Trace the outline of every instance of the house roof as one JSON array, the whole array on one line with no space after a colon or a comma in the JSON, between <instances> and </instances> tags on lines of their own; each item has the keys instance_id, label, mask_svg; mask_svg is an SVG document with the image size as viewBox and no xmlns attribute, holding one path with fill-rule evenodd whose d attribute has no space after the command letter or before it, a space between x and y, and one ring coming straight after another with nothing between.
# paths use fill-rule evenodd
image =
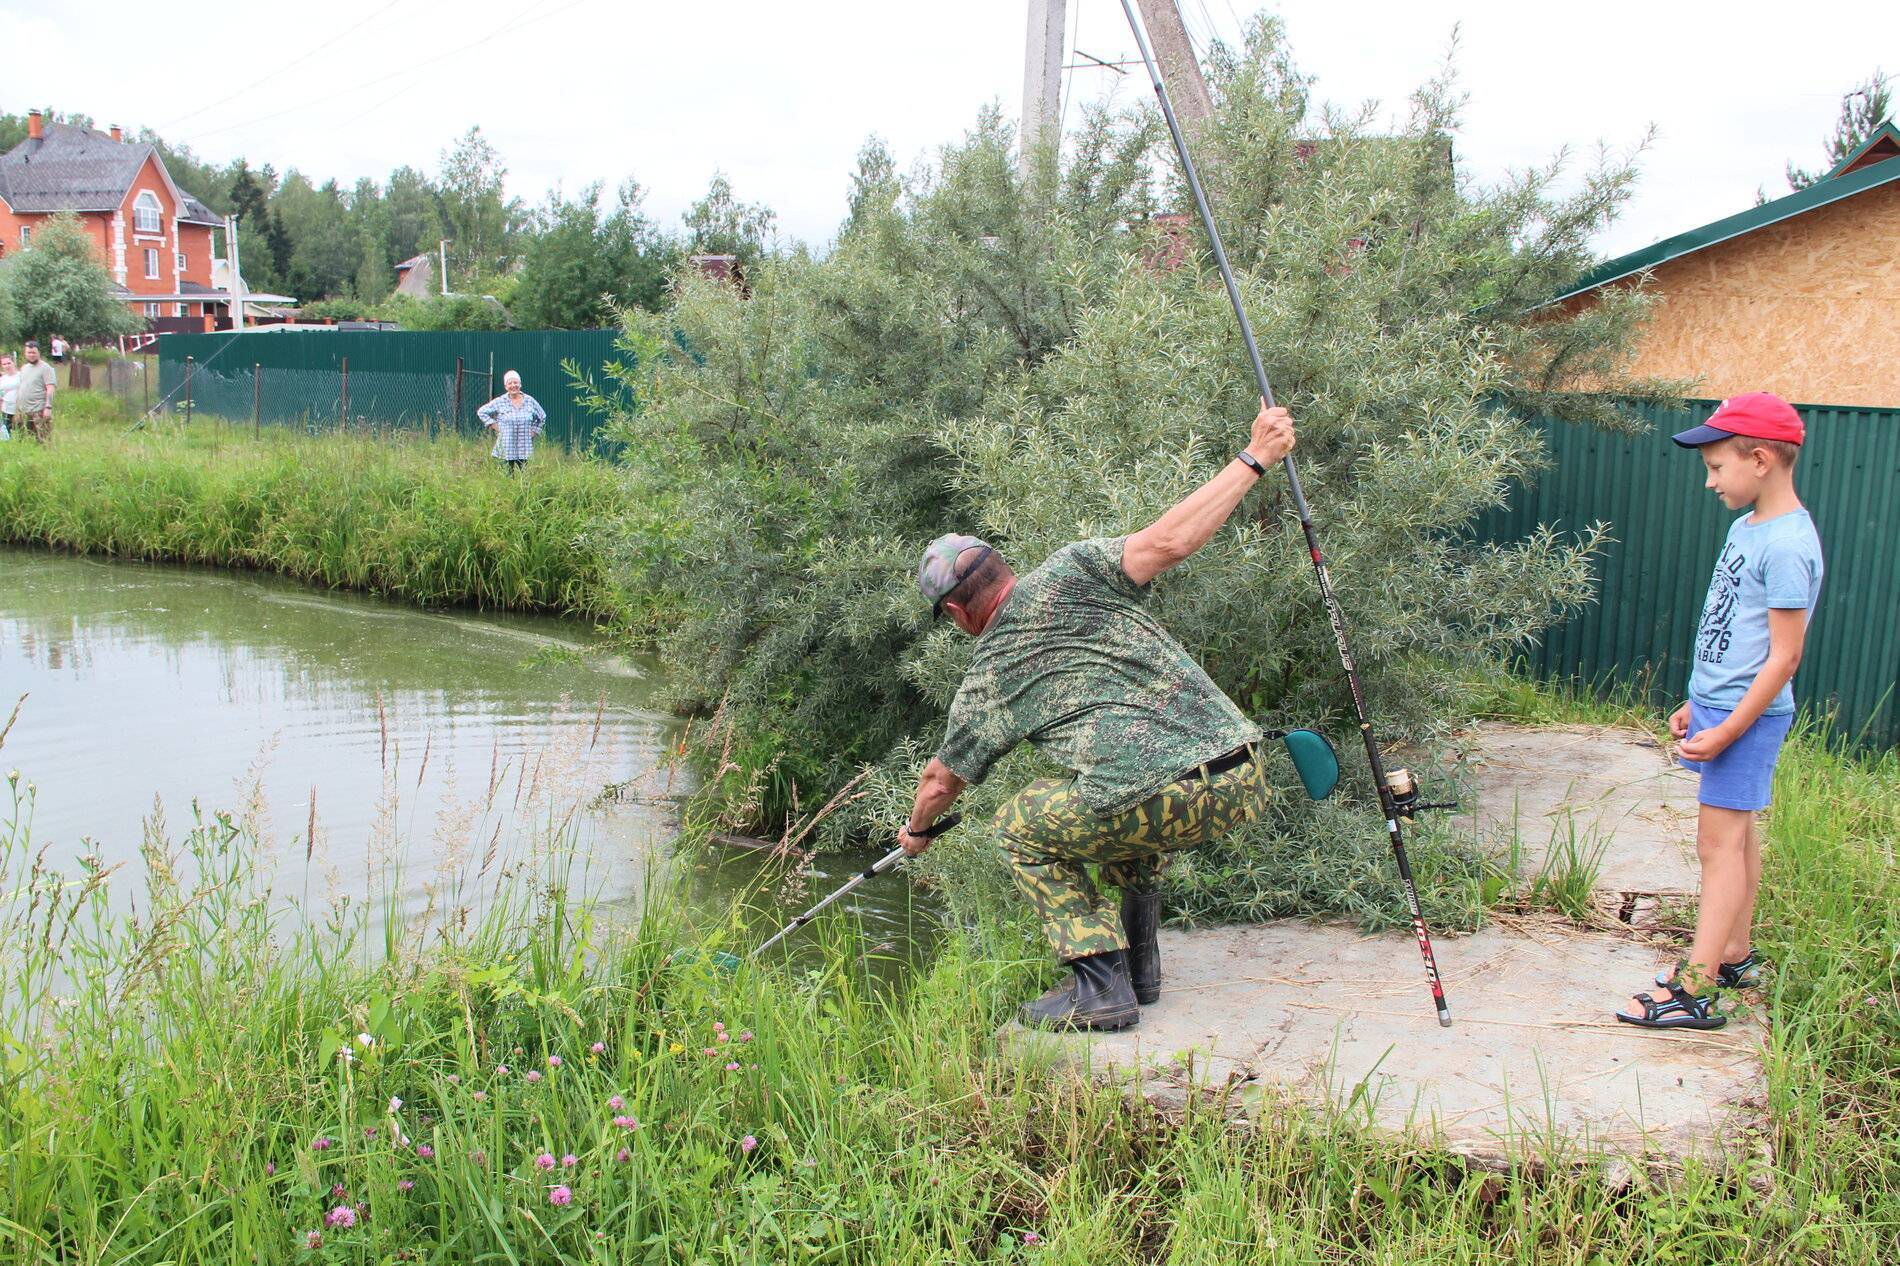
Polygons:
<instances>
[{"instance_id":1,"label":"house roof","mask_svg":"<svg viewBox=\"0 0 1900 1266\"><path fill-rule=\"evenodd\" d=\"M1843 158L1823 179L1829 179L1858 170L1889 158L1900 156L1900 129L1889 119L1875 129L1862 144Z\"/></svg>"},{"instance_id":2,"label":"house roof","mask_svg":"<svg viewBox=\"0 0 1900 1266\"><path fill-rule=\"evenodd\" d=\"M1876 146L1887 140L1900 155L1900 133L1888 122L1831 173L1807 188L1604 262L1549 302L1555 303L1660 265L1884 185L1900 181L1900 158L1874 158L1856 167L1856 159L1878 152Z\"/></svg>"},{"instance_id":3,"label":"house roof","mask_svg":"<svg viewBox=\"0 0 1900 1266\"><path fill-rule=\"evenodd\" d=\"M431 261L429 253L423 252L397 263L394 267L397 272L405 271L421 263Z\"/></svg>"},{"instance_id":4,"label":"house roof","mask_svg":"<svg viewBox=\"0 0 1900 1266\"><path fill-rule=\"evenodd\" d=\"M152 145L114 141L109 134L67 123L47 123L43 138L28 138L0 157L0 196L14 212L116 212L147 159L153 157L176 199L182 221L219 227L221 219L201 202L176 187Z\"/></svg>"}]
</instances>

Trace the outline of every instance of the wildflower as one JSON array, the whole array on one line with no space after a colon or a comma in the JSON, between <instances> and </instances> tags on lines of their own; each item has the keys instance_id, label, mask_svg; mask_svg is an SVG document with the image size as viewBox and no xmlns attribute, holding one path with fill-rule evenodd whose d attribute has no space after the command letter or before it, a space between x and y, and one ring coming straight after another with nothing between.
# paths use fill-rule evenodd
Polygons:
<instances>
[{"instance_id":1,"label":"wildflower","mask_svg":"<svg viewBox=\"0 0 1900 1266\"><path fill-rule=\"evenodd\" d=\"M743 1043L748 1043L754 1041L754 1036L750 1030L740 1032L738 1040Z\"/></svg>"},{"instance_id":2,"label":"wildflower","mask_svg":"<svg viewBox=\"0 0 1900 1266\"><path fill-rule=\"evenodd\" d=\"M435 1155L434 1149L430 1146L426 1144L422 1144L415 1147L416 1155L421 1159L426 1160L433 1159Z\"/></svg>"},{"instance_id":3,"label":"wildflower","mask_svg":"<svg viewBox=\"0 0 1900 1266\"><path fill-rule=\"evenodd\" d=\"M274 1161L267 1161L264 1168L267 1177L274 1176L276 1169Z\"/></svg>"},{"instance_id":4,"label":"wildflower","mask_svg":"<svg viewBox=\"0 0 1900 1266\"><path fill-rule=\"evenodd\" d=\"M318 1137L311 1142L311 1150L320 1152L331 1149L334 1145L334 1140L328 1137Z\"/></svg>"},{"instance_id":5,"label":"wildflower","mask_svg":"<svg viewBox=\"0 0 1900 1266\"><path fill-rule=\"evenodd\" d=\"M631 1153L629 1149L623 1147L617 1151L615 1159L620 1163L625 1163L631 1160Z\"/></svg>"},{"instance_id":6,"label":"wildflower","mask_svg":"<svg viewBox=\"0 0 1900 1266\"><path fill-rule=\"evenodd\" d=\"M605 1050L605 1046L604 1042L596 1041L590 1046L590 1052L595 1055L603 1054Z\"/></svg>"},{"instance_id":7,"label":"wildflower","mask_svg":"<svg viewBox=\"0 0 1900 1266\"><path fill-rule=\"evenodd\" d=\"M338 1054L339 1059L347 1065L355 1063L355 1055L351 1050L346 1047L339 1049Z\"/></svg>"},{"instance_id":8,"label":"wildflower","mask_svg":"<svg viewBox=\"0 0 1900 1266\"><path fill-rule=\"evenodd\" d=\"M359 1032L356 1039L358 1044L365 1049L370 1048L375 1040L369 1032Z\"/></svg>"},{"instance_id":9,"label":"wildflower","mask_svg":"<svg viewBox=\"0 0 1900 1266\"><path fill-rule=\"evenodd\" d=\"M525 1075L525 1080L531 1083L537 1083L542 1080L542 1074L537 1070L530 1069Z\"/></svg>"},{"instance_id":10,"label":"wildflower","mask_svg":"<svg viewBox=\"0 0 1900 1266\"><path fill-rule=\"evenodd\" d=\"M336 1182L330 1190L330 1195L332 1199L341 1200L347 1198L347 1194L345 1186L340 1182Z\"/></svg>"},{"instance_id":11,"label":"wildflower","mask_svg":"<svg viewBox=\"0 0 1900 1266\"><path fill-rule=\"evenodd\" d=\"M377 1127L365 1127L364 1132L365 1137L369 1139L373 1139L377 1132Z\"/></svg>"},{"instance_id":12,"label":"wildflower","mask_svg":"<svg viewBox=\"0 0 1900 1266\"><path fill-rule=\"evenodd\" d=\"M717 1054L716 1048L708 1047L709 1048L704 1048L703 1053L707 1056L713 1056Z\"/></svg>"},{"instance_id":13,"label":"wildflower","mask_svg":"<svg viewBox=\"0 0 1900 1266\"><path fill-rule=\"evenodd\" d=\"M740 1065L736 1062L728 1062L725 1066L725 1070L729 1072L740 1070Z\"/></svg>"},{"instance_id":14,"label":"wildflower","mask_svg":"<svg viewBox=\"0 0 1900 1266\"><path fill-rule=\"evenodd\" d=\"M572 1200L572 1193L569 1187L562 1185L556 1185L549 1191L549 1200L550 1204L563 1207L569 1205Z\"/></svg>"},{"instance_id":15,"label":"wildflower","mask_svg":"<svg viewBox=\"0 0 1900 1266\"><path fill-rule=\"evenodd\" d=\"M680 1042L673 1042L669 1046L670 1053L677 1055L683 1053L685 1048Z\"/></svg>"},{"instance_id":16,"label":"wildflower","mask_svg":"<svg viewBox=\"0 0 1900 1266\"><path fill-rule=\"evenodd\" d=\"M551 1153L544 1152L536 1156L534 1163L536 1167L544 1171L551 1170L554 1166L555 1162Z\"/></svg>"},{"instance_id":17,"label":"wildflower","mask_svg":"<svg viewBox=\"0 0 1900 1266\"><path fill-rule=\"evenodd\" d=\"M509 1071L508 1066L504 1064L497 1064L497 1075L504 1076L508 1075Z\"/></svg>"},{"instance_id":18,"label":"wildflower","mask_svg":"<svg viewBox=\"0 0 1900 1266\"><path fill-rule=\"evenodd\" d=\"M716 1020L713 1024L714 1032L723 1032L725 1028L724 1023Z\"/></svg>"},{"instance_id":19,"label":"wildflower","mask_svg":"<svg viewBox=\"0 0 1900 1266\"><path fill-rule=\"evenodd\" d=\"M393 1096L390 1098L388 1111L392 1114L398 1113L403 1105L403 1100L399 1097Z\"/></svg>"},{"instance_id":20,"label":"wildflower","mask_svg":"<svg viewBox=\"0 0 1900 1266\"><path fill-rule=\"evenodd\" d=\"M550 1069L557 1069L561 1066L563 1061L559 1055L549 1055L547 1058L547 1064Z\"/></svg>"},{"instance_id":21,"label":"wildflower","mask_svg":"<svg viewBox=\"0 0 1900 1266\"><path fill-rule=\"evenodd\" d=\"M617 1112L625 1106L623 1097L618 1094L614 1094L608 1101L608 1106Z\"/></svg>"},{"instance_id":22,"label":"wildflower","mask_svg":"<svg viewBox=\"0 0 1900 1266\"><path fill-rule=\"evenodd\" d=\"M485 1166L487 1158L484 1151L478 1149L470 1152L470 1159L472 1163L478 1166Z\"/></svg>"},{"instance_id":23,"label":"wildflower","mask_svg":"<svg viewBox=\"0 0 1900 1266\"><path fill-rule=\"evenodd\" d=\"M472 1093L472 1099L478 1102L485 1102L487 1098L486 1091L477 1090Z\"/></svg>"},{"instance_id":24,"label":"wildflower","mask_svg":"<svg viewBox=\"0 0 1900 1266\"><path fill-rule=\"evenodd\" d=\"M397 1183L398 1190L405 1193L413 1189L415 1184L412 1180L404 1179Z\"/></svg>"},{"instance_id":25,"label":"wildflower","mask_svg":"<svg viewBox=\"0 0 1900 1266\"><path fill-rule=\"evenodd\" d=\"M1035 1231L1024 1232L1023 1239L1024 1244L1033 1246L1042 1243L1042 1237Z\"/></svg>"},{"instance_id":26,"label":"wildflower","mask_svg":"<svg viewBox=\"0 0 1900 1266\"><path fill-rule=\"evenodd\" d=\"M325 1225L332 1228L349 1228L355 1226L357 1219L357 1214L354 1209L346 1205L339 1205L325 1215Z\"/></svg>"},{"instance_id":27,"label":"wildflower","mask_svg":"<svg viewBox=\"0 0 1900 1266\"><path fill-rule=\"evenodd\" d=\"M524 1054L524 1048L518 1045L513 1048L513 1053L517 1056Z\"/></svg>"},{"instance_id":28,"label":"wildflower","mask_svg":"<svg viewBox=\"0 0 1900 1266\"><path fill-rule=\"evenodd\" d=\"M753 1136L749 1134L741 1138L740 1145L743 1152L749 1153L755 1149L758 1145L757 1139Z\"/></svg>"},{"instance_id":29,"label":"wildflower","mask_svg":"<svg viewBox=\"0 0 1900 1266\"><path fill-rule=\"evenodd\" d=\"M715 1035L717 1043L723 1044L729 1041L729 1035L722 1032Z\"/></svg>"},{"instance_id":30,"label":"wildflower","mask_svg":"<svg viewBox=\"0 0 1900 1266\"><path fill-rule=\"evenodd\" d=\"M451 1073L446 1076L447 1081L452 1084L459 1084L460 1079L459 1074Z\"/></svg>"},{"instance_id":31,"label":"wildflower","mask_svg":"<svg viewBox=\"0 0 1900 1266\"><path fill-rule=\"evenodd\" d=\"M322 1235L319 1230L313 1229L306 1232L305 1237L305 1245L307 1250L316 1250L322 1246Z\"/></svg>"},{"instance_id":32,"label":"wildflower","mask_svg":"<svg viewBox=\"0 0 1900 1266\"><path fill-rule=\"evenodd\" d=\"M613 1125L624 1130L634 1130L639 1128L639 1123L636 1118L629 1115L616 1115L613 1119Z\"/></svg>"},{"instance_id":33,"label":"wildflower","mask_svg":"<svg viewBox=\"0 0 1900 1266\"><path fill-rule=\"evenodd\" d=\"M561 1163L564 1168L572 1168L578 1164L578 1159L573 1153L563 1155Z\"/></svg>"}]
</instances>

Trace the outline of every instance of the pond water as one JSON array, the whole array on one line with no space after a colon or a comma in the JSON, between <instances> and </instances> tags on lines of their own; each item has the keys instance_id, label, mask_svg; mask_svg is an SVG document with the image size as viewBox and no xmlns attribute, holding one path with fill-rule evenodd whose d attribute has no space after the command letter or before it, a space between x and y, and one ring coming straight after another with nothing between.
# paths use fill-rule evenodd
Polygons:
<instances>
[{"instance_id":1,"label":"pond water","mask_svg":"<svg viewBox=\"0 0 1900 1266\"><path fill-rule=\"evenodd\" d=\"M320 592L256 573L116 562L0 547L0 726L20 702L0 763L32 784L30 838L55 867L71 869L83 854L128 869L114 900L134 901L146 832L157 821L174 840L200 815L227 812L244 825L277 897L314 918L345 900L416 919L488 899L556 836L571 843L581 883L612 907L630 911L666 855L686 777L669 758L678 728L653 706L656 664L616 652L578 624L536 617L428 612L355 595ZM911 952L929 942L934 914L899 877L862 886L851 908L869 939ZM744 893L781 887L760 856L739 854L695 865L685 890L693 905L716 917ZM808 900L862 861L827 857L796 895ZM11 810L0 783L0 822Z\"/></svg>"}]
</instances>

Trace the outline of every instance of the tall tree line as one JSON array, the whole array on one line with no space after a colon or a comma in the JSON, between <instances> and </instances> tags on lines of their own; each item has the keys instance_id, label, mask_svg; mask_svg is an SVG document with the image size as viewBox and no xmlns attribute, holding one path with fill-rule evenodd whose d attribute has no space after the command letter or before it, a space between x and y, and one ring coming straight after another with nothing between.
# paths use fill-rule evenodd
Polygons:
<instances>
[{"instance_id":1,"label":"tall tree line","mask_svg":"<svg viewBox=\"0 0 1900 1266\"><path fill-rule=\"evenodd\" d=\"M644 212L645 189L629 177L607 199L602 185L592 184L571 197L555 189L535 208L506 192L507 163L479 127L472 127L439 155L436 174L403 164L381 182L364 177L349 185L243 158L220 167L144 128L133 139L155 146L176 184L219 214L239 217L244 278L251 290L288 294L304 301L346 300L367 306L387 301L397 281L396 264L448 243L449 288L459 293L497 296L521 325L579 327L609 323L615 306L659 307L676 266L690 253L734 254L747 264L772 250L776 219L766 206L739 201L724 173L715 173L706 194L687 212L680 232L670 232ZM0 113L0 153L26 138L26 114ZM48 117L82 126L96 126L88 115L47 111Z\"/></svg>"}]
</instances>

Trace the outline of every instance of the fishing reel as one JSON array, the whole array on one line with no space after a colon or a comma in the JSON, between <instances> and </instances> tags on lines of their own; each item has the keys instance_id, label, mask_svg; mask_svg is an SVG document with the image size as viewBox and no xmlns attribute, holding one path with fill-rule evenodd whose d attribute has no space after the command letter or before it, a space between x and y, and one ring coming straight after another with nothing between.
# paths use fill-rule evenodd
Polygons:
<instances>
[{"instance_id":1,"label":"fishing reel","mask_svg":"<svg viewBox=\"0 0 1900 1266\"><path fill-rule=\"evenodd\" d=\"M1421 790L1416 780L1407 769L1399 768L1387 772L1386 781L1394 814L1409 821L1414 820L1416 814L1425 811L1453 809L1458 807L1458 801L1432 802L1421 802Z\"/></svg>"}]
</instances>

